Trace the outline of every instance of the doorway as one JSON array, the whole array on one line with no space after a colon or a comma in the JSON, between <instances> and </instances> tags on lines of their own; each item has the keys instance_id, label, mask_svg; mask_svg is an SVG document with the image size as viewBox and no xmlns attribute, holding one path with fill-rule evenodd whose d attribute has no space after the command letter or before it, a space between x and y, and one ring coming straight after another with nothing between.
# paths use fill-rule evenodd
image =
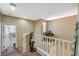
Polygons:
<instances>
[{"instance_id":1,"label":"doorway","mask_svg":"<svg viewBox=\"0 0 79 59\"><path fill-rule=\"evenodd\" d=\"M5 52L5 50L6 50L13 47L13 43L14 45L15 43L17 48L17 39L16 26L15 25L5 24L3 25L3 29L2 33L3 31L2 40L2 49L3 51L1 52Z\"/></svg>"}]
</instances>

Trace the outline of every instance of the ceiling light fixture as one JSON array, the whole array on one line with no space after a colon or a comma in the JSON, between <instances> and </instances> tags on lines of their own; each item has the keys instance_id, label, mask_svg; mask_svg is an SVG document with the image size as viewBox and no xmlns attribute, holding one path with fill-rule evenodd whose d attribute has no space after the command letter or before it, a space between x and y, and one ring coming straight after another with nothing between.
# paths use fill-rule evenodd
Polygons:
<instances>
[{"instance_id":1,"label":"ceiling light fixture","mask_svg":"<svg viewBox=\"0 0 79 59\"><path fill-rule=\"evenodd\" d=\"M22 17L25 18L26 18L26 16Z\"/></svg>"},{"instance_id":2,"label":"ceiling light fixture","mask_svg":"<svg viewBox=\"0 0 79 59\"><path fill-rule=\"evenodd\" d=\"M11 10L16 10L16 7L15 9L16 5L12 3L10 3L10 6Z\"/></svg>"}]
</instances>

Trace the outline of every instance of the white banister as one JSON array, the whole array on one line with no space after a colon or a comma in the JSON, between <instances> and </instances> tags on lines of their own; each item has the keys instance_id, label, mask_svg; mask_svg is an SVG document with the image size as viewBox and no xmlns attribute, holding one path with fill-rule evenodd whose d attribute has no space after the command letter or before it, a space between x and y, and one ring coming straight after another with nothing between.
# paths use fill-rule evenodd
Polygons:
<instances>
[{"instance_id":1,"label":"white banister","mask_svg":"<svg viewBox=\"0 0 79 59\"><path fill-rule=\"evenodd\" d=\"M46 43L47 47L47 54L48 52L48 37L46 41L47 45Z\"/></svg>"},{"instance_id":2,"label":"white banister","mask_svg":"<svg viewBox=\"0 0 79 59\"><path fill-rule=\"evenodd\" d=\"M52 39L52 45L51 43L52 47L51 45L52 49L51 54L53 55L54 50L53 45L54 47L54 39Z\"/></svg>"},{"instance_id":3,"label":"white banister","mask_svg":"<svg viewBox=\"0 0 79 59\"><path fill-rule=\"evenodd\" d=\"M46 37L44 37L45 42L44 43L44 49L46 52Z\"/></svg>"},{"instance_id":4,"label":"white banister","mask_svg":"<svg viewBox=\"0 0 79 59\"><path fill-rule=\"evenodd\" d=\"M72 41L65 40L63 39L50 37L36 34L34 34L35 43L35 47L45 54L48 55L53 55L51 56L56 55L54 56L59 55L59 56L62 55L60 56L70 55L70 46L72 43ZM67 53L68 54L65 53L66 51Z\"/></svg>"},{"instance_id":5,"label":"white banister","mask_svg":"<svg viewBox=\"0 0 79 59\"><path fill-rule=\"evenodd\" d=\"M62 41L59 40L58 44L59 42L58 46L59 44L59 49L58 47L59 50L58 51L60 56L60 47L61 49L60 42Z\"/></svg>"},{"instance_id":6,"label":"white banister","mask_svg":"<svg viewBox=\"0 0 79 59\"><path fill-rule=\"evenodd\" d=\"M43 50L43 39L41 39L41 47Z\"/></svg>"},{"instance_id":7,"label":"white banister","mask_svg":"<svg viewBox=\"0 0 79 59\"><path fill-rule=\"evenodd\" d=\"M41 50L42 48L43 43L41 37L40 39L40 44L41 48L40 46Z\"/></svg>"},{"instance_id":8,"label":"white banister","mask_svg":"<svg viewBox=\"0 0 79 59\"><path fill-rule=\"evenodd\" d=\"M70 54L69 51L70 53L70 48L69 43L68 41L68 55L70 55Z\"/></svg>"},{"instance_id":9,"label":"white banister","mask_svg":"<svg viewBox=\"0 0 79 59\"><path fill-rule=\"evenodd\" d=\"M55 48L57 48L56 44L57 46L56 41L55 39L55 46L54 44L55 50L55 56L56 54L57 49Z\"/></svg>"},{"instance_id":10,"label":"white banister","mask_svg":"<svg viewBox=\"0 0 79 59\"><path fill-rule=\"evenodd\" d=\"M64 45L64 41L63 44L63 57L64 55L64 47L65 49Z\"/></svg>"}]
</instances>

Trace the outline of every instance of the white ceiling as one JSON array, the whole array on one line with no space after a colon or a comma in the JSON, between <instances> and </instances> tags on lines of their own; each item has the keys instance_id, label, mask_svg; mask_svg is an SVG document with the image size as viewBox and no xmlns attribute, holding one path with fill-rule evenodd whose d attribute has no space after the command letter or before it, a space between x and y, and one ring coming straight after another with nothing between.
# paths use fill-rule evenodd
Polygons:
<instances>
[{"instance_id":1,"label":"white ceiling","mask_svg":"<svg viewBox=\"0 0 79 59\"><path fill-rule=\"evenodd\" d=\"M0 9L1 13L6 15L19 17L24 18L22 17L26 16L26 19L36 20L39 19L43 19L48 20L62 17L63 15L63 17L67 16L76 15L77 13L77 4L75 3L15 3L16 5L16 10L15 11L11 10L10 5L9 3L0 3Z\"/></svg>"}]
</instances>

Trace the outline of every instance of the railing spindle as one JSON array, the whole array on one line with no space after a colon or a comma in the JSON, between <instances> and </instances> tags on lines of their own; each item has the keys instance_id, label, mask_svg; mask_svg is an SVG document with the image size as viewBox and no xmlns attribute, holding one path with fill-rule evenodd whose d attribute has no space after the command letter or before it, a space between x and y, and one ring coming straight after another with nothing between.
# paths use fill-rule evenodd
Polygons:
<instances>
[{"instance_id":1,"label":"railing spindle","mask_svg":"<svg viewBox=\"0 0 79 59\"><path fill-rule=\"evenodd\" d=\"M51 44L52 45L51 48L52 48L51 55L53 55L54 49L54 39L52 39Z\"/></svg>"},{"instance_id":2,"label":"railing spindle","mask_svg":"<svg viewBox=\"0 0 79 59\"><path fill-rule=\"evenodd\" d=\"M48 40L48 53L50 53L49 50L49 37Z\"/></svg>"},{"instance_id":3,"label":"railing spindle","mask_svg":"<svg viewBox=\"0 0 79 59\"><path fill-rule=\"evenodd\" d=\"M46 50L46 36L45 39L44 46L45 52Z\"/></svg>"},{"instance_id":4,"label":"railing spindle","mask_svg":"<svg viewBox=\"0 0 79 59\"><path fill-rule=\"evenodd\" d=\"M46 37L43 37L43 51L44 49L44 38Z\"/></svg>"},{"instance_id":5,"label":"railing spindle","mask_svg":"<svg viewBox=\"0 0 79 59\"><path fill-rule=\"evenodd\" d=\"M64 41L63 43L63 57L64 55Z\"/></svg>"},{"instance_id":6,"label":"railing spindle","mask_svg":"<svg viewBox=\"0 0 79 59\"><path fill-rule=\"evenodd\" d=\"M56 55L54 56L59 55L60 56L61 55L65 56L66 54L65 52L67 51L67 55L70 55L70 44L72 44L72 41L65 40L57 38L47 37L49 36L44 36L36 34L34 35L35 43L35 47L36 47L49 55ZM66 45L67 42L67 47L65 47ZM62 51L63 54L61 54ZM54 40L54 41L53 42L53 40ZM62 44L61 45L61 43L62 43ZM58 52L57 53L57 51L58 51Z\"/></svg>"},{"instance_id":7,"label":"railing spindle","mask_svg":"<svg viewBox=\"0 0 79 59\"><path fill-rule=\"evenodd\" d=\"M57 46L56 39L55 41L55 47L54 45L55 49L55 55L56 57Z\"/></svg>"},{"instance_id":8,"label":"railing spindle","mask_svg":"<svg viewBox=\"0 0 79 59\"><path fill-rule=\"evenodd\" d=\"M48 38L46 38L46 51L48 54Z\"/></svg>"},{"instance_id":9,"label":"railing spindle","mask_svg":"<svg viewBox=\"0 0 79 59\"><path fill-rule=\"evenodd\" d=\"M68 57L70 54L70 50L69 41L68 44Z\"/></svg>"},{"instance_id":10,"label":"railing spindle","mask_svg":"<svg viewBox=\"0 0 79 59\"><path fill-rule=\"evenodd\" d=\"M43 35L42 37L42 50L43 48Z\"/></svg>"},{"instance_id":11,"label":"railing spindle","mask_svg":"<svg viewBox=\"0 0 79 59\"><path fill-rule=\"evenodd\" d=\"M59 52L58 50L59 53L59 57L60 55L60 47L61 49L60 42L62 41L58 40L59 44L58 43L59 47Z\"/></svg>"}]
</instances>

